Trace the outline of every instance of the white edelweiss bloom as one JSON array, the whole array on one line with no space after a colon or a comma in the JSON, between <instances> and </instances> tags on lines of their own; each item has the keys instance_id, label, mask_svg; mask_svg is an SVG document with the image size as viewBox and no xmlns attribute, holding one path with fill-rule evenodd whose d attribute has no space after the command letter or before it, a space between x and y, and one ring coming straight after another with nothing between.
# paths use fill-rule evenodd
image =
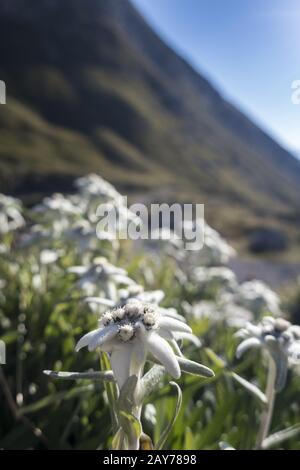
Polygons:
<instances>
[{"instance_id":1,"label":"white edelweiss bloom","mask_svg":"<svg viewBox=\"0 0 300 470\"><path fill-rule=\"evenodd\" d=\"M76 215L81 214L81 208L74 205L70 198L66 197L62 194L58 193L54 193L51 197L47 197L43 199L43 202L35 206L32 210L38 213L44 213L48 216L54 216L58 214L69 215Z\"/></svg>"},{"instance_id":2,"label":"white edelweiss bloom","mask_svg":"<svg viewBox=\"0 0 300 470\"><path fill-rule=\"evenodd\" d=\"M112 238L116 231L118 235L127 234L127 228L129 222L133 223L136 227L141 226L142 222L141 218L133 212L127 208L122 197L120 197L119 200L114 201L103 204L99 204L98 210L96 212L95 217L95 221L98 221L99 210L101 209L101 215L106 213L106 216L112 220L112 234L101 230L97 230L97 234L100 239L102 238L106 239Z\"/></svg>"},{"instance_id":3,"label":"white edelweiss bloom","mask_svg":"<svg viewBox=\"0 0 300 470\"><path fill-rule=\"evenodd\" d=\"M203 289L207 288L211 286L215 286L221 288L231 290L235 290L238 285L236 277L233 271L228 268L224 267L198 267L193 270L192 274L192 278L193 282Z\"/></svg>"},{"instance_id":4,"label":"white edelweiss bloom","mask_svg":"<svg viewBox=\"0 0 300 470\"><path fill-rule=\"evenodd\" d=\"M199 250L193 251L187 253L190 263L205 266L218 266L227 264L230 259L235 256L236 252L217 231L210 227L207 223L200 220L194 221L183 221L183 232L188 240L192 236L187 236L190 230L193 235L197 230L197 237L199 241Z\"/></svg>"},{"instance_id":5,"label":"white edelweiss bloom","mask_svg":"<svg viewBox=\"0 0 300 470\"><path fill-rule=\"evenodd\" d=\"M91 296L97 295L116 302L118 297L117 292L117 286L122 285L134 285L135 283L132 279L128 277L126 270L119 268L108 262L107 258L101 257L93 259L93 264L89 266L74 266L69 268L68 271L78 275L79 279L77 282L77 286L81 289L85 291L86 295Z\"/></svg>"},{"instance_id":6,"label":"white edelweiss bloom","mask_svg":"<svg viewBox=\"0 0 300 470\"><path fill-rule=\"evenodd\" d=\"M276 363L279 375L277 382L277 389L281 389L284 385L286 379L287 369L288 365L300 364L300 328L297 326L282 318L276 318L268 316L263 318L261 322L256 325L249 323L236 334L243 339L238 347L236 353L237 357L241 357L248 349L263 347L269 353Z\"/></svg>"},{"instance_id":7,"label":"white edelweiss bloom","mask_svg":"<svg viewBox=\"0 0 300 470\"><path fill-rule=\"evenodd\" d=\"M63 251L62 250L46 249L42 249L40 253L40 260L41 264L45 265L49 264L54 263L63 255Z\"/></svg>"},{"instance_id":8,"label":"white edelweiss bloom","mask_svg":"<svg viewBox=\"0 0 300 470\"><path fill-rule=\"evenodd\" d=\"M278 295L267 286L264 282L258 280L254 280L243 283L239 287L236 293L233 298L234 302L245 307L253 312L256 317L264 313L268 313L277 316L281 316L280 301Z\"/></svg>"},{"instance_id":9,"label":"white edelweiss bloom","mask_svg":"<svg viewBox=\"0 0 300 470\"><path fill-rule=\"evenodd\" d=\"M203 319L208 319L212 325L213 324L225 322L226 325L233 328L241 328L254 319L252 312L242 307L227 301L225 302L221 299L216 302L212 301L201 301L190 305L185 302L183 306L186 312L187 316L197 321L201 321Z\"/></svg>"},{"instance_id":10,"label":"white edelweiss bloom","mask_svg":"<svg viewBox=\"0 0 300 470\"><path fill-rule=\"evenodd\" d=\"M26 233L22 234L21 237L19 244L20 247L25 247L38 243L45 241L49 242L53 237L53 232L49 229L44 228L43 226L39 224L34 224L36 225L31 226Z\"/></svg>"},{"instance_id":11,"label":"white edelweiss bloom","mask_svg":"<svg viewBox=\"0 0 300 470\"><path fill-rule=\"evenodd\" d=\"M55 238L60 237L64 230L65 230L78 219L83 216L82 207L74 204L70 198L59 193L55 193L50 197L44 198L42 202L33 208L33 214L39 215L40 219L40 222L53 232L53 237Z\"/></svg>"},{"instance_id":12,"label":"white edelweiss bloom","mask_svg":"<svg viewBox=\"0 0 300 470\"><path fill-rule=\"evenodd\" d=\"M65 229L62 235L63 238L74 243L78 249L79 253L83 253L91 249L95 249L98 243L98 239L96 235L96 230L91 224L88 220L81 220L76 222L72 227Z\"/></svg>"},{"instance_id":13,"label":"white edelweiss bloom","mask_svg":"<svg viewBox=\"0 0 300 470\"><path fill-rule=\"evenodd\" d=\"M155 251L154 255L159 251L172 258L178 261L182 261L185 257L183 241L179 237L175 232L169 229L161 227L163 228L152 229L151 233L151 237L146 243L149 248Z\"/></svg>"},{"instance_id":14,"label":"white edelweiss bloom","mask_svg":"<svg viewBox=\"0 0 300 470\"><path fill-rule=\"evenodd\" d=\"M5 194L0 194L0 234L4 234L15 230L25 225L25 221L22 215L22 204L19 200L9 196L3 195Z\"/></svg>"},{"instance_id":15,"label":"white edelweiss bloom","mask_svg":"<svg viewBox=\"0 0 300 470\"><path fill-rule=\"evenodd\" d=\"M235 251L217 231L211 228L206 222L204 232L204 243L203 254L201 251L200 256L207 257L207 261L212 265L223 264L221 265L227 264L230 259L235 256L236 252Z\"/></svg>"},{"instance_id":16,"label":"white edelweiss bloom","mask_svg":"<svg viewBox=\"0 0 300 470\"><path fill-rule=\"evenodd\" d=\"M121 196L115 188L109 182L105 180L97 174L90 174L83 177L78 178L75 182L75 187L84 195L88 198L97 197L101 198L98 203L112 200L119 199Z\"/></svg>"},{"instance_id":17,"label":"white edelweiss bloom","mask_svg":"<svg viewBox=\"0 0 300 470\"><path fill-rule=\"evenodd\" d=\"M125 305L103 315L101 319L99 328L83 336L76 345L76 352L86 345L91 352L97 348L109 353L112 368L120 390L129 376L134 374L141 377L148 354L153 355L165 368L169 374L176 378L180 378L181 372L177 357L168 340L175 340L176 334L187 334L191 335L192 331L188 325L174 318L161 315L159 309L154 305L145 304L137 300L133 300Z\"/></svg>"}]
</instances>

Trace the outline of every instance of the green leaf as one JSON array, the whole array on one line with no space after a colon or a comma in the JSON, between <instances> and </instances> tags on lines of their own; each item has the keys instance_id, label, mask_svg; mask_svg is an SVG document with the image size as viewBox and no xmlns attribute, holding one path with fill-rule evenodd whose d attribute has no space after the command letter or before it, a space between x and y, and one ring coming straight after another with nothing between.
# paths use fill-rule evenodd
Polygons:
<instances>
[{"instance_id":1,"label":"green leaf","mask_svg":"<svg viewBox=\"0 0 300 470\"><path fill-rule=\"evenodd\" d=\"M36 412L53 404L58 404L62 401L69 400L79 395L90 392L94 392L95 388L93 384L89 384L81 387L72 388L71 390L65 391L60 392L49 395L34 403L24 407L19 410L24 414L28 414Z\"/></svg>"},{"instance_id":2,"label":"green leaf","mask_svg":"<svg viewBox=\"0 0 300 470\"><path fill-rule=\"evenodd\" d=\"M155 447L156 450L162 450L163 447L170 434L178 416L182 403L182 392L180 388L177 383L173 382L170 382L170 385L176 388L177 394L177 401L173 416L166 428L163 432L156 446Z\"/></svg>"},{"instance_id":3,"label":"green leaf","mask_svg":"<svg viewBox=\"0 0 300 470\"><path fill-rule=\"evenodd\" d=\"M265 406L266 406L268 401L266 395L256 386L248 381L237 374L232 372L231 374L230 372L230 376L246 390L256 398Z\"/></svg>"},{"instance_id":4,"label":"green leaf","mask_svg":"<svg viewBox=\"0 0 300 470\"><path fill-rule=\"evenodd\" d=\"M285 429L277 432L271 435L264 440L262 444L262 448L264 449L268 449L272 447L276 446L282 443L283 442L293 438L300 434L300 423Z\"/></svg>"},{"instance_id":5,"label":"green leaf","mask_svg":"<svg viewBox=\"0 0 300 470\"><path fill-rule=\"evenodd\" d=\"M0 340L4 342L6 346L12 343L16 342L19 337L19 333L16 331L12 331L10 332L9 332L0 337Z\"/></svg>"},{"instance_id":6,"label":"green leaf","mask_svg":"<svg viewBox=\"0 0 300 470\"><path fill-rule=\"evenodd\" d=\"M118 391L117 386L115 382L104 382L104 386L110 406L109 407L113 431L116 432L119 426L118 424L117 409ZM100 356L100 366L102 372L106 372L111 371L109 360L107 354L101 351Z\"/></svg>"},{"instance_id":7,"label":"green leaf","mask_svg":"<svg viewBox=\"0 0 300 470\"><path fill-rule=\"evenodd\" d=\"M176 355L176 359L177 359L181 369L184 372L203 377L207 378L211 378L215 375L213 371L209 368L208 367L196 362L187 359L183 357L177 356Z\"/></svg>"},{"instance_id":8,"label":"green leaf","mask_svg":"<svg viewBox=\"0 0 300 470\"><path fill-rule=\"evenodd\" d=\"M205 352L209 358L215 365L217 368L222 369L226 367L226 363L216 354L215 354L213 350L209 348L204 348Z\"/></svg>"},{"instance_id":9,"label":"green leaf","mask_svg":"<svg viewBox=\"0 0 300 470\"><path fill-rule=\"evenodd\" d=\"M142 427L140 421L132 414L128 412L122 411L119 412L120 423L125 433L128 437L128 441L130 442L134 441L138 441L142 433Z\"/></svg>"},{"instance_id":10,"label":"green leaf","mask_svg":"<svg viewBox=\"0 0 300 470\"><path fill-rule=\"evenodd\" d=\"M126 450L127 447L126 442L126 438L124 432L122 428L119 428L114 437L113 436L112 444L111 446L112 450Z\"/></svg>"}]
</instances>

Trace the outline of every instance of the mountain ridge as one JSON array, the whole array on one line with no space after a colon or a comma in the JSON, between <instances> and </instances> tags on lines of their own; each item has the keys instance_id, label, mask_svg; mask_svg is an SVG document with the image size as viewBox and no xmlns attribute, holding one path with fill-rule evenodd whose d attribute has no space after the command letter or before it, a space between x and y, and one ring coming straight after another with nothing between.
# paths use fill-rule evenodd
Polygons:
<instances>
[{"instance_id":1,"label":"mountain ridge","mask_svg":"<svg viewBox=\"0 0 300 470\"><path fill-rule=\"evenodd\" d=\"M16 0L12 2L5 0L0 4L0 76L7 84L8 104L0 109L0 183L4 190L28 197L36 191L42 194L51 190L71 189L72 179L85 172L94 171L99 172L122 190L134 192L138 198L206 203L209 220L230 236L240 236L263 224L282 229L296 236L299 217L300 162L228 101L184 59L163 42L128 0Z\"/></svg>"}]
</instances>

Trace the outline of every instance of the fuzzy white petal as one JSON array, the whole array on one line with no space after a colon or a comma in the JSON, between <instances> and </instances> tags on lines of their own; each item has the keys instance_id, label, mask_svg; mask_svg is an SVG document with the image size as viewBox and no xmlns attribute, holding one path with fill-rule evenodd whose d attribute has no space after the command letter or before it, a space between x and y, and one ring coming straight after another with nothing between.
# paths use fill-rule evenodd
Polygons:
<instances>
[{"instance_id":1,"label":"fuzzy white petal","mask_svg":"<svg viewBox=\"0 0 300 470\"><path fill-rule=\"evenodd\" d=\"M257 338L252 337L244 340L238 347L236 351L236 355L239 359L248 349L257 348L261 346L261 341Z\"/></svg>"},{"instance_id":2,"label":"fuzzy white petal","mask_svg":"<svg viewBox=\"0 0 300 470\"><path fill-rule=\"evenodd\" d=\"M114 373L115 379L116 379L120 390L128 379L130 375L130 366L132 354L132 345L127 345L121 348L114 349L110 357L110 361L112 369Z\"/></svg>"},{"instance_id":3,"label":"fuzzy white petal","mask_svg":"<svg viewBox=\"0 0 300 470\"><path fill-rule=\"evenodd\" d=\"M174 332L174 334L173 334L176 341L181 340L185 340L189 341L195 345L197 347L201 347L201 342L199 338L194 335L190 333L180 332Z\"/></svg>"},{"instance_id":4,"label":"fuzzy white petal","mask_svg":"<svg viewBox=\"0 0 300 470\"><path fill-rule=\"evenodd\" d=\"M181 377L181 371L177 360L173 350L166 340L161 337L155 333L151 333L147 338L147 343L149 350L153 355L157 359L161 362L166 369L168 373L177 379Z\"/></svg>"},{"instance_id":5,"label":"fuzzy white petal","mask_svg":"<svg viewBox=\"0 0 300 470\"><path fill-rule=\"evenodd\" d=\"M106 327L94 330L88 333L82 337L76 345L75 350L78 351L83 347L88 346L89 351L92 351L98 347L102 344L114 338L119 331L119 327L116 325L110 325Z\"/></svg>"},{"instance_id":6,"label":"fuzzy white petal","mask_svg":"<svg viewBox=\"0 0 300 470\"><path fill-rule=\"evenodd\" d=\"M192 329L186 324L174 318L173 318L165 316L159 319L159 327L160 327L166 330L188 333L192 333Z\"/></svg>"},{"instance_id":7,"label":"fuzzy white petal","mask_svg":"<svg viewBox=\"0 0 300 470\"><path fill-rule=\"evenodd\" d=\"M160 307L159 310L160 314L165 317L169 317L174 318L185 323L186 323L186 320L182 315L178 314L176 310L172 308L164 308Z\"/></svg>"}]
</instances>

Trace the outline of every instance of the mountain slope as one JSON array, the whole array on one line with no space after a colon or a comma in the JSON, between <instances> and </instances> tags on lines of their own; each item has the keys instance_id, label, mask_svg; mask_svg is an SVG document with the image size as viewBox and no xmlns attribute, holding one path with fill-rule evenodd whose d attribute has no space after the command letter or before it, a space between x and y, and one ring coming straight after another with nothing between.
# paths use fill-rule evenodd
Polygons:
<instances>
[{"instance_id":1,"label":"mountain slope","mask_svg":"<svg viewBox=\"0 0 300 470\"><path fill-rule=\"evenodd\" d=\"M70 188L72 179L77 175L89 171L98 171L121 189L133 191L137 194L149 193L148 199L205 202L208 219L228 235L239 236L255 227L268 226L283 229L292 237L297 234L299 215L300 163L228 102L185 61L164 44L127 0L2 0L0 7L0 78L6 81L9 104L0 107L0 190L27 193Z\"/></svg>"}]
</instances>

